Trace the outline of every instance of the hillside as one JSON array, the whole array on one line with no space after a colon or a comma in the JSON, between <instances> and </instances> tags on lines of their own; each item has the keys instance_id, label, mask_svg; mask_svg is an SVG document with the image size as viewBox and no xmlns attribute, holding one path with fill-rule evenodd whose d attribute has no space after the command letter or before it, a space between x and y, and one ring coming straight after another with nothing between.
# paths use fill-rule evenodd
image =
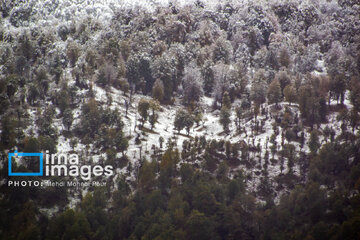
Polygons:
<instances>
[{"instance_id":1,"label":"hillside","mask_svg":"<svg viewBox=\"0 0 360 240\"><path fill-rule=\"evenodd\" d=\"M0 96L1 201L2 205L0 238L8 239L360 239L359 202L360 172L359 132L360 124L360 5L355 1L268 1L259 3L255 1L127 1L24 0L4 2L0 7ZM66 162L63 170L53 174L30 178L9 176L7 153L15 152L38 152L63 156L78 155L80 159L76 163ZM12 181L73 182L79 187L62 186L15 187ZM12 164L13 172L35 172L40 166L29 158L20 161L16 156ZM73 175L63 173L76 165L81 170ZM97 174L94 169L108 169L114 172ZM20 232L14 227L24 218ZM87 172L82 172L81 166L87 166ZM51 165L45 160L44 168Z\"/></svg>"}]
</instances>

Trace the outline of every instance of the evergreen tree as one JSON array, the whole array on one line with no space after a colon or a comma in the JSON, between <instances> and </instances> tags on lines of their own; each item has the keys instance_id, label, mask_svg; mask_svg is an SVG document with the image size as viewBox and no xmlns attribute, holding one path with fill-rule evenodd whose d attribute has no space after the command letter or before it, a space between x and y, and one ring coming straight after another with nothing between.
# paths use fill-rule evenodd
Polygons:
<instances>
[{"instance_id":1,"label":"evergreen tree","mask_svg":"<svg viewBox=\"0 0 360 240\"><path fill-rule=\"evenodd\" d=\"M275 80L274 81L273 80L269 86L267 94L268 100L270 104L275 103L277 105L281 100L282 99L281 94L281 90L279 81Z\"/></svg>"},{"instance_id":2,"label":"evergreen tree","mask_svg":"<svg viewBox=\"0 0 360 240\"><path fill-rule=\"evenodd\" d=\"M318 150L320 146L318 132L319 131L313 130L310 135L309 143L308 143L310 151L311 151L311 153L315 154Z\"/></svg>"},{"instance_id":3,"label":"evergreen tree","mask_svg":"<svg viewBox=\"0 0 360 240\"><path fill-rule=\"evenodd\" d=\"M230 118L231 114L231 112L228 108L224 107L222 107L220 113L220 117L219 121L220 123L223 127L223 129L225 133L229 133L229 126L231 122Z\"/></svg>"},{"instance_id":4,"label":"evergreen tree","mask_svg":"<svg viewBox=\"0 0 360 240\"><path fill-rule=\"evenodd\" d=\"M186 112L184 110L180 109L176 112L174 123L174 127L178 132L179 134L180 132L185 126L184 120L186 115Z\"/></svg>"},{"instance_id":5,"label":"evergreen tree","mask_svg":"<svg viewBox=\"0 0 360 240\"><path fill-rule=\"evenodd\" d=\"M140 100L138 104L138 111L141 117L142 126L141 124L142 128L143 127L148 118L148 111L150 107L150 102L143 98L141 99Z\"/></svg>"},{"instance_id":6,"label":"evergreen tree","mask_svg":"<svg viewBox=\"0 0 360 240\"><path fill-rule=\"evenodd\" d=\"M73 115L71 109L67 108L64 112L63 116L63 120L62 121L64 125L67 129L68 130L70 130L70 128L73 122Z\"/></svg>"},{"instance_id":7,"label":"evergreen tree","mask_svg":"<svg viewBox=\"0 0 360 240\"><path fill-rule=\"evenodd\" d=\"M152 92L152 97L157 100L161 103L164 97L164 86L161 80L157 79L154 84Z\"/></svg>"},{"instance_id":8,"label":"evergreen tree","mask_svg":"<svg viewBox=\"0 0 360 240\"><path fill-rule=\"evenodd\" d=\"M291 106L291 102L292 103L296 101L296 92L295 88L291 85L287 85L284 89L284 96L286 100L287 101L288 101Z\"/></svg>"},{"instance_id":9,"label":"evergreen tree","mask_svg":"<svg viewBox=\"0 0 360 240\"><path fill-rule=\"evenodd\" d=\"M188 67L186 68L185 69L185 73L183 79L183 80L184 102L187 104L194 103L198 102L202 96L203 94L203 89L200 71L196 68Z\"/></svg>"},{"instance_id":10,"label":"evergreen tree","mask_svg":"<svg viewBox=\"0 0 360 240\"><path fill-rule=\"evenodd\" d=\"M279 61L280 65L286 68L288 68L290 64L290 56L288 51L287 48L284 47L280 49L279 56Z\"/></svg>"},{"instance_id":11,"label":"evergreen tree","mask_svg":"<svg viewBox=\"0 0 360 240\"><path fill-rule=\"evenodd\" d=\"M151 111L151 115L149 117L149 122L151 126L151 130L153 129L158 119L158 115L157 112L160 108L159 102L156 100L152 100L149 102L149 106Z\"/></svg>"},{"instance_id":12,"label":"evergreen tree","mask_svg":"<svg viewBox=\"0 0 360 240\"><path fill-rule=\"evenodd\" d=\"M229 95L229 94L226 90L223 95L222 103L222 107L224 107L228 109L231 109L231 101Z\"/></svg>"}]
</instances>

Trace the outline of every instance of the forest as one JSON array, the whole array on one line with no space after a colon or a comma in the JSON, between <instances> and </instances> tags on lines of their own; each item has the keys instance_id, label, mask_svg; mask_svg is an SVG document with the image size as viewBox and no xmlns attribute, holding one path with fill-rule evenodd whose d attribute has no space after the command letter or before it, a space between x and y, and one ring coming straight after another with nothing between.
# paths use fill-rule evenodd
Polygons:
<instances>
[{"instance_id":1,"label":"forest","mask_svg":"<svg viewBox=\"0 0 360 240\"><path fill-rule=\"evenodd\" d=\"M129 1L21 0L0 2L0 239L13 240L77 240L146 239L233 240L237 239L286 240L351 240L360 239L360 4L358 0L205 1L154 1L136 0L137 5L125 5ZM104 169L110 166L113 171L105 176L92 174L89 180L70 176L37 176L27 177L9 176L8 154L15 151L28 153L75 154L80 156L79 164ZM72 181L80 184L59 186L55 185L18 187L8 183L21 180L41 181ZM25 156L22 161L10 161L14 172L37 172L40 165ZM87 183L93 181L103 183L96 186Z\"/></svg>"}]
</instances>

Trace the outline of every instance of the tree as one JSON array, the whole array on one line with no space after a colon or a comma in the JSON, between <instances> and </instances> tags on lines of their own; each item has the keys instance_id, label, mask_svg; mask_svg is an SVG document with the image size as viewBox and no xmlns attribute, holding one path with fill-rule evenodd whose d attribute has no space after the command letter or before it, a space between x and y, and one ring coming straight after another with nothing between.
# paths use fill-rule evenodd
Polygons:
<instances>
[{"instance_id":1,"label":"tree","mask_svg":"<svg viewBox=\"0 0 360 240\"><path fill-rule=\"evenodd\" d=\"M119 81L119 85L120 89L124 92L124 96L125 95L129 92L130 86L127 80L125 79L120 79Z\"/></svg>"},{"instance_id":2,"label":"tree","mask_svg":"<svg viewBox=\"0 0 360 240\"><path fill-rule=\"evenodd\" d=\"M40 94L38 89L36 85L34 84L30 84L28 91L27 100L30 104L30 105L34 105L35 102Z\"/></svg>"},{"instance_id":3,"label":"tree","mask_svg":"<svg viewBox=\"0 0 360 240\"><path fill-rule=\"evenodd\" d=\"M285 71L281 71L276 74L275 79L278 80L279 84L280 84L281 92L281 96L284 96L284 88L291 83L291 81L289 76Z\"/></svg>"},{"instance_id":4,"label":"tree","mask_svg":"<svg viewBox=\"0 0 360 240\"><path fill-rule=\"evenodd\" d=\"M80 50L78 44L75 42L71 41L67 46L67 48L66 53L70 63L71 67L74 67L80 55Z\"/></svg>"},{"instance_id":5,"label":"tree","mask_svg":"<svg viewBox=\"0 0 360 240\"><path fill-rule=\"evenodd\" d=\"M40 66L37 70L36 78L36 82L37 86L40 91L40 95L43 99L46 96L49 88L49 80L47 72L45 68L46 67Z\"/></svg>"},{"instance_id":6,"label":"tree","mask_svg":"<svg viewBox=\"0 0 360 240\"><path fill-rule=\"evenodd\" d=\"M7 116L2 116L1 123L2 129L3 129L1 133L1 140L2 146L6 149L11 149L16 143L16 120L15 116L11 115L5 115Z\"/></svg>"},{"instance_id":7,"label":"tree","mask_svg":"<svg viewBox=\"0 0 360 240\"><path fill-rule=\"evenodd\" d=\"M222 107L220 113L220 117L219 121L220 123L223 127L223 129L225 133L229 133L229 126L231 122L230 118L231 114L231 113L230 109L226 108L227 107Z\"/></svg>"},{"instance_id":8,"label":"tree","mask_svg":"<svg viewBox=\"0 0 360 240\"><path fill-rule=\"evenodd\" d=\"M192 240L203 240L216 239L215 234L213 228L213 223L202 213L196 210L193 210L190 215L187 221L185 226L187 235L187 239Z\"/></svg>"},{"instance_id":9,"label":"tree","mask_svg":"<svg viewBox=\"0 0 360 240\"><path fill-rule=\"evenodd\" d=\"M85 136L87 135L92 138L94 137L100 127L101 121L102 120L98 117L102 115L102 111L101 107L99 107L95 99L91 98L92 99L89 99L87 103L83 104L81 108L80 122L77 126L77 130L78 129L81 136Z\"/></svg>"},{"instance_id":10,"label":"tree","mask_svg":"<svg viewBox=\"0 0 360 240\"><path fill-rule=\"evenodd\" d=\"M312 125L316 123L320 120L319 109L320 109L320 105L318 97L315 92L313 87L307 84L300 87L299 90L298 98L299 108L302 117L304 118Z\"/></svg>"},{"instance_id":11,"label":"tree","mask_svg":"<svg viewBox=\"0 0 360 240\"><path fill-rule=\"evenodd\" d=\"M173 95L173 91L177 88L178 84L175 80L176 70L177 70L173 60L168 54L164 53L161 57L156 58L152 63L151 68L153 78L158 79L159 79L163 82L164 88L164 101L169 102L171 99Z\"/></svg>"},{"instance_id":12,"label":"tree","mask_svg":"<svg viewBox=\"0 0 360 240\"><path fill-rule=\"evenodd\" d=\"M235 108L236 120L235 119L236 125L238 130L240 130L240 122L243 117L243 109L239 103Z\"/></svg>"},{"instance_id":13,"label":"tree","mask_svg":"<svg viewBox=\"0 0 360 240\"><path fill-rule=\"evenodd\" d=\"M50 106L45 109L42 114L39 114L38 118L36 121L36 122L38 126L38 131L39 135L45 136L49 136L50 138L55 139L57 138L57 131L55 127L53 125L53 119L55 115L55 108L54 106Z\"/></svg>"},{"instance_id":14,"label":"tree","mask_svg":"<svg viewBox=\"0 0 360 240\"><path fill-rule=\"evenodd\" d=\"M138 179L139 183L139 188L145 192L148 193L152 191L156 185L155 183L156 173L156 167L157 165L155 161L149 162L146 160L144 161L143 162L141 167L139 170L139 175Z\"/></svg>"},{"instance_id":15,"label":"tree","mask_svg":"<svg viewBox=\"0 0 360 240\"><path fill-rule=\"evenodd\" d=\"M287 48L284 47L280 49L279 57L279 61L280 65L286 68L288 68L290 64L290 56L288 52Z\"/></svg>"},{"instance_id":16,"label":"tree","mask_svg":"<svg viewBox=\"0 0 360 240\"><path fill-rule=\"evenodd\" d=\"M310 135L309 143L308 143L310 151L311 151L311 153L315 154L318 150L321 145L320 146L318 132L315 130L313 130Z\"/></svg>"},{"instance_id":17,"label":"tree","mask_svg":"<svg viewBox=\"0 0 360 240\"><path fill-rule=\"evenodd\" d=\"M159 79L157 79L154 84L153 86L152 93L152 97L157 100L161 103L163 101L164 95L164 86L161 80Z\"/></svg>"},{"instance_id":18,"label":"tree","mask_svg":"<svg viewBox=\"0 0 360 240\"><path fill-rule=\"evenodd\" d=\"M72 112L70 108L67 108L64 112L62 121L64 125L68 130L69 131L73 121L73 116Z\"/></svg>"},{"instance_id":19,"label":"tree","mask_svg":"<svg viewBox=\"0 0 360 240\"><path fill-rule=\"evenodd\" d=\"M175 129L178 130L178 134L184 128L186 129L187 133L187 135L189 135L190 129L193 125L194 124L194 120L193 116L186 111L179 109L176 113L174 124Z\"/></svg>"},{"instance_id":20,"label":"tree","mask_svg":"<svg viewBox=\"0 0 360 240\"><path fill-rule=\"evenodd\" d=\"M159 138L159 143L160 149L162 149L164 141L165 141L163 137L161 135Z\"/></svg>"},{"instance_id":21,"label":"tree","mask_svg":"<svg viewBox=\"0 0 360 240\"><path fill-rule=\"evenodd\" d=\"M291 102L292 103L296 101L296 92L295 88L291 85L287 85L284 89L284 96L286 100L287 101L288 101L291 106Z\"/></svg>"},{"instance_id":22,"label":"tree","mask_svg":"<svg viewBox=\"0 0 360 240\"><path fill-rule=\"evenodd\" d=\"M260 105L265 102L266 97L266 85L267 79L266 81L265 71L262 69L260 69L255 75L253 81L251 89L251 97L252 99L255 103L255 105Z\"/></svg>"},{"instance_id":23,"label":"tree","mask_svg":"<svg viewBox=\"0 0 360 240\"><path fill-rule=\"evenodd\" d=\"M350 125L352 128L353 134L356 128L359 124L360 120L360 116L358 111L357 111L354 106L353 108L350 112L349 115L349 119Z\"/></svg>"},{"instance_id":24,"label":"tree","mask_svg":"<svg viewBox=\"0 0 360 240\"><path fill-rule=\"evenodd\" d=\"M231 109L231 101L229 95L227 91L225 91L223 95L222 103L222 107L224 107L230 109Z\"/></svg>"},{"instance_id":25,"label":"tree","mask_svg":"<svg viewBox=\"0 0 360 240\"><path fill-rule=\"evenodd\" d=\"M203 94L203 89L201 77L201 74L198 68L188 67L186 68L185 69L185 73L183 79L184 100L186 104L194 103L199 101Z\"/></svg>"},{"instance_id":26,"label":"tree","mask_svg":"<svg viewBox=\"0 0 360 240\"><path fill-rule=\"evenodd\" d=\"M194 119L192 115L188 113L186 113L184 120L184 124L187 134L188 136L190 131L190 130L194 123Z\"/></svg>"},{"instance_id":27,"label":"tree","mask_svg":"<svg viewBox=\"0 0 360 240\"><path fill-rule=\"evenodd\" d=\"M17 91L18 89L19 81L19 77L15 74L11 74L13 75L10 75L3 80L3 83L0 83L1 85L3 84L7 86L1 86L0 88L0 92L2 92L2 89L6 90L6 93L9 99L11 99Z\"/></svg>"},{"instance_id":28,"label":"tree","mask_svg":"<svg viewBox=\"0 0 360 240\"><path fill-rule=\"evenodd\" d=\"M149 117L149 121L151 126L151 130L153 129L158 119L158 114L156 113L160 108L159 102L156 100L152 100L148 103L150 104L151 114Z\"/></svg>"},{"instance_id":29,"label":"tree","mask_svg":"<svg viewBox=\"0 0 360 240\"><path fill-rule=\"evenodd\" d=\"M345 93L346 87L345 76L341 74L338 74L334 76L330 76L330 90L333 97L338 103L340 99L340 102L342 105L345 99Z\"/></svg>"},{"instance_id":30,"label":"tree","mask_svg":"<svg viewBox=\"0 0 360 240\"><path fill-rule=\"evenodd\" d=\"M230 66L220 62L212 68L212 69L214 76L214 80L213 95L215 99L216 103L222 101L222 98L225 91L229 91L230 83Z\"/></svg>"},{"instance_id":31,"label":"tree","mask_svg":"<svg viewBox=\"0 0 360 240\"><path fill-rule=\"evenodd\" d=\"M354 78L351 82L351 85L350 90L351 88L350 95L350 100L353 105L355 110L359 112L360 112L360 81L355 79ZM360 62L359 65L360 67ZM359 58L360 60L360 57Z\"/></svg>"},{"instance_id":32,"label":"tree","mask_svg":"<svg viewBox=\"0 0 360 240\"><path fill-rule=\"evenodd\" d=\"M57 96L57 100L58 106L62 114L64 114L64 111L69 108L70 102L69 90L68 89L66 85L64 85L60 91Z\"/></svg>"},{"instance_id":33,"label":"tree","mask_svg":"<svg viewBox=\"0 0 360 240\"><path fill-rule=\"evenodd\" d=\"M206 60L201 69L202 78L204 79L204 91L207 96L211 96L210 95L213 91L214 81L215 83L215 77L213 68L213 64L211 60Z\"/></svg>"},{"instance_id":34,"label":"tree","mask_svg":"<svg viewBox=\"0 0 360 240\"><path fill-rule=\"evenodd\" d=\"M131 85L137 86L138 85L140 80L139 65L139 60L137 56L138 55L132 55L130 56L126 63L126 77L128 81L130 84Z\"/></svg>"},{"instance_id":35,"label":"tree","mask_svg":"<svg viewBox=\"0 0 360 240\"><path fill-rule=\"evenodd\" d=\"M21 206L21 211L20 211L13 217L12 222L12 226L10 230L11 232L8 237L10 237L14 239L20 239L35 240L40 239L41 234L39 228L36 224L36 216L35 212L36 210L33 203L30 201L28 201Z\"/></svg>"},{"instance_id":36,"label":"tree","mask_svg":"<svg viewBox=\"0 0 360 240\"><path fill-rule=\"evenodd\" d=\"M185 127L184 120L186 113L184 110L180 109L176 112L176 113L174 121L174 126L177 131L178 129L178 132L179 134L181 130Z\"/></svg>"},{"instance_id":37,"label":"tree","mask_svg":"<svg viewBox=\"0 0 360 240\"><path fill-rule=\"evenodd\" d=\"M142 126L141 124L142 128L147 120L148 116L148 111L150 107L150 105L149 101L143 98L141 99L140 100L138 104L138 111L141 117Z\"/></svg>"},{"instance_id":38,"label":"tree","mask_svg":"<svg viewBox=\"0 0 360 240\"><path fill-rule=\"evenodd\" d=\"M281 91L280 84L278 80L273 80L269 86L267 93L268 100L270 104L275 103L277 106L279 102L280 102L282 98L281 95Z\"/></svg>"},{"instance_id":39,"label":"tree","mask_svg":"<svg viewBox=\"0 0 360 240\"><path fill-rule=\"evenodd\" d=\"M213 58L214 62L221 61L227 64L229 64L232 57L233 48L232 47L231 43L223 37L219 37L216 41L213 46Z\"/></svg>"},{"instance_id":40,"label":"tree","mask_svg":"<svg viewBox=\"0 0 360 240\"><path fill-rule=\"evenodd\" d=\"M116 79L117 79L117 72L115 67L110 63L106 63L100 68L99 72L97 82L99 85L103 87L110 86L114 84Z\"/></svg>"}]
</instances>

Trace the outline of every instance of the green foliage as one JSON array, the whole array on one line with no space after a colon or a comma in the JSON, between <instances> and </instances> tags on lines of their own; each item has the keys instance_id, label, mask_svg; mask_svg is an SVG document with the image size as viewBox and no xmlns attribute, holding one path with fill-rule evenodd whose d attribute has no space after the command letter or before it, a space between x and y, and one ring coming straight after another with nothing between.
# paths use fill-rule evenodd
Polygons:
<instances>
[{"instance_id":1,"label":"green foliage","mask_svg":"<svg viewBox=\"0 0 360 240\"><path fill-rule=\"evenodd\" d=\"M189 218L186 223L186 229L187 239L201 240L202 239L206 240L211 239L216 239L217 237L214 232L214 225L211 220L207 218L204 214L196 210L193 210Z\"/></svg>"},{"instance_id":2,"label":"green foliage","mask_svg":"<svg viewBox=\"0 0 360 240\"><path fill-rule=\"evenodd\" d=\"M53 125L53 120L55 116L55 108L51 106L45 109L38 118L36 122L38 126L38 134L42 136L47 136L55 140L57 139L57 132Z\"/></svg>"},{"instance_id":3,"label":"green foliage","mask_svg":"<svg viewBox=\"0 0 360 240\"><path fill-rule=\"evenodd\" d=\"M187 135L189 135L190 130L194 123L194 119L192 115L186 111L181 109L179 109L176 113L174 124L175 129L180 133L181 130L185 128L187 132Z\"/></svg>"},{"instance_id":4,"label":"green foliage","mask_svg":"<svg viewBox=\"0 0 360 240\"><path fill-rule=\"evenodd\" d=\"M316 153L321 145L320 145L318 133L316 130L313 130L310 135L309 144L309 148L312 154Z\"/></svg>"},{"instance_id":5,"label":"green foliage","mask_svg":"<svg viewBox=\"0 0 360 240\"><path fill-rule=\"evenodd\" d=\"M290 104L296 101L296 92L294 87L290 85L287 85L284 89L284 96L287 102L288 101Z\"/></svg>"},{"instance_id":6,"label":"green foliage","mask_svg":"<svg viewBox=\"0 0 360 240\"><path fill-rule=\"evenodd\" d=\"M143 127L148 118L148 111L150 107L150 102L143 98L141 99L140 100L138 104L138 111L141 117L142 127Z\"/></svg>"},{"instance_id":7,"label":"green foliage","mask_svg":"<svg viewBox=\"0 0 360 240\"><path fill-rule=\"evenodd\" d=\"M275 80L274 81L273 80L269 86L267 94L268 100L270 104L274 103L277 104L282 100L281 94L281 90L279 81Z\"/></svg>"},{"instance_id":8,"label":"green foliage","mask_svg":"<svg viewBox=\"0 0 360 240\"><path fill-rule=\"evenodd\" d=\"M159 79L155 81L152 91L152 97L160 102L162 102L164 98L164 86L162 82L162 81L159 80Z\"/></svg>"},{"instance_id":9,"label":"green foliage","mask_svg":"<svg viewBox=\"0 0 360 240\"><path fill-rule=\"evenodd\" d=\"M228 92L224 92L222 102L222 107L224 107L228 109L231 109L231 101L229 95L229 93Z\"/></svg>"},{"instance_id":10,"label":"green foliage","mask_svg":"<svg viewBox=\"0 0 360 240\"><path fill-rule=\"evenodd\" d=\"M231 114L230 109L226 108L227 107L222 107L220 113L220 117L219 121L220 123L223 127L224 132L228 133L229 131L229 126L231 122L230 117Z\"/></svg>"},{"instance_id":11,"label":"green foliage","mask_svg":"<svg viewBox=\"0 0 360 240\"><path fill-rule=\"evenodd\" d=\"M106 155L106 163L116 167L117 175L108 178L106 188L88 188L83 196L83 189L15 187L7 186L8 181L21 179L7 176L7 161L1 164L0 239L274 239L359 239L360 217L360 161L359 120L360 100L359 69L360 63L358 37L359 25L357 0L340 0L327 3L309 1L299 6L292 1L272 2L265 7L260 4L246 4L240 8L229 1L208 12L200 0L190 7L174 5L158 8L150 14L140 8L116 10L109 26L91 18L78 22L68 19L68 23L50 31L41 27L33 28L33 6L19 1L5 1L0 10L0 63L1 74L0 85L0 158L6 160L6 153L16 147L23 152L57 151L57 123L62 122L65 127L64 137L71 137L70 145L73 149L79 140L86 155ZM238 131L225 139L206 141L205 136L187 137L180 155L176 135L168 139L167 150L164 145L165 139L158 134L160 149L156 148L138 161L131 156L117 159L119 151L124 155L133 136L125 136L119 110L104 109L103 102L95 102L97 85L106 88L108 96L119 88L130 98L126 100L126 114L132 110L134 92L150 95L163 104L176 104L180 93L189 110L180 109L176 114L174 126L179 133L185 128L188 135L195 121L198 127L204 111L197 104L203 93L215 99L214 110L221 100L220 121L225 132L229 133L232 102L242 102L235 109ZM148 120L152 129L156 128L160 107L158 102L142 99L137 107L143 127ZM269 146L256 136L258 127L268 132L270 120L275 122ZM39 166L25 157L24 162L12 163L15 171L34 171ZM278 104L283 98L290 103L299 103L291 108L272 108L262 104L266 102ZM332 121L334 112L338 112L342 133L338 134L338 125L323 127L327 120ZM5 24L8 19L13 26L31 26L31 33L20 32ZM242 129L248 129L252 112L255 118L256 130L249 135ZM82 201L72 209L68 209L68 203L75 195ZM28 103L32 108L37 107L36 126L28 128L31 123L34 109L27 109ZM76 86L70 87L58 85L73 78ZM53 42L60 39L67 42L64 49ZM281 144L277 142L280 126L283 140ZM348 104L335 106L331 100ZM50 98L55 107L47 107ZM297 107L303 119L297 119ZM307 142L311 153L302 146ZM113 104L119 104L119 98L114 98ZM100 157L99 164L104 164L104 157ZM95 32L99 37L93 38L90 34ZM78 124L72 128L75 116ZM269 168L282 170L279 174ZM312 130L309 140L306 131ZM290 172L283 172L285 164ZM348 96L353 107L346 102ZM155 136L157 131L147 131ZM76 112L81 107L80 117ZM82 52L83 46L89 50Z\"/></svg>"},{"instance_id":12,"label":"green foliage","mask_svg":"<svg viewBox=\"0 0 360 240\"><path fill-rule=\"evenodd\" d=\"M4 149L10 149L15 146L16 142L16 129L17 121L15 117L11 115L7 115L2 118L1 123L2 128L1 135L1 144Z\"/></svg>"},{"instance_id":13,"label":"green foliage","mask_svg":"<svg viewBox=\"0 0 360 240\"><path fill-rule=\"evenodd\" d=\"M71 66L74 67L80 55L80 51L79 47L77 43L72 41L68 43L66 53L67 57L69 60Z\"/></svg>"},{"instance_id":14,"label":"green foliage","mask_svg":"<svg viewBox=\"0 0 360 240\"><path fill-rule=\"evenodd\" d=\"M70 128L73 122L73 115L71 109L67 108L69 109L64 110L63 119L62 121L64 125L67 129L68 130L70 130Z\"/></svg>"}]
</instances>

